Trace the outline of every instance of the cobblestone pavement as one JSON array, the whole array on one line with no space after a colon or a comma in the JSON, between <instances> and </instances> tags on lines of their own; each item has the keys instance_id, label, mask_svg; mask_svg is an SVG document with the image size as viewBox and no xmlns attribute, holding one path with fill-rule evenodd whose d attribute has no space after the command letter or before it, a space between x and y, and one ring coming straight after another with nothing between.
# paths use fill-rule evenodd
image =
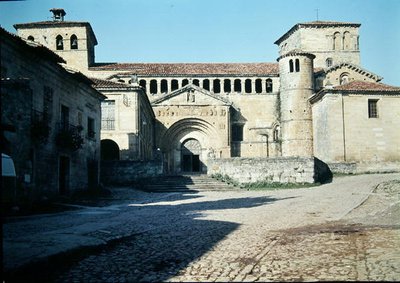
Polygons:
<instances>
[{"instance_id":1,"label":"cobblestone pavement","mask_svg":"<svg viewBox=\"0 0 400 283\"><path fill-rule=\"evenodd\" d=\"M129 204L134 213L118 214L126 220L118 222L114 229L120 231L137 228L137 223L147 223L146 229L89 254L82 254L57 265L52 272L36 271L37 281L73 282L202 281L291 281L350 280L400 280L400 175L396 174L343 177L326 186L303 189L272 191L262 191L202 192L190 195L171 194L162 198L146 202ZM107 235L116 231L108 229L92 231L92 236L106 239Z\"/></svg>"}]
</instances>

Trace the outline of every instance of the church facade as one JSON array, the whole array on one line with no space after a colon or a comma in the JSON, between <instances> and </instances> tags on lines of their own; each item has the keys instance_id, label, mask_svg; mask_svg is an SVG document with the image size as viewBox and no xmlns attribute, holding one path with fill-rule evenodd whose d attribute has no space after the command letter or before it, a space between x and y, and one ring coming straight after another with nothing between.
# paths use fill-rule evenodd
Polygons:
<instances>
[{"instance_id":1,"label":"church facade","mask_svg":"<svg viewBox=\"0 0 400 283\"><path fill-rule=\"evenodd\" d=\"M184 172L208 172L211 160L239 157L244 158L316 157L329 164L356 163L391 165L398 166L400 159L400 88L381 83L381 77L361 67L359 40L359 23L317 21L297 24L275 41L279 48L277 62L241 63L96 63L94 50L97 40L89 23L64 21L65 12L61 9L53 9L54 21L48 21L15 25L18 35L44 45L66 60L69 66L96 80L99 85L98 90L108 97L103 103L102 135L104 150L125 152L110 158L125 160L144 160L153 158L156 153L162 153L165 173L176 174ZM143 103L129 103L129 91L137 93L131 100ZM113 146L108 149L105 140Z\"/></svg>"}]
</instances>

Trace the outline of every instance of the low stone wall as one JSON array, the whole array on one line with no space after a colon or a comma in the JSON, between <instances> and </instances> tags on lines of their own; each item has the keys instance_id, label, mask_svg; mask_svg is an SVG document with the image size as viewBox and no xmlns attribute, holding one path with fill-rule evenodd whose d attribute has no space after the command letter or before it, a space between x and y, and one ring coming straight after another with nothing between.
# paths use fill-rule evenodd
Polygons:
<instances>
[{"instance_id":1,"label":"low stone wall","mask_svg":"<svg viewBox=\"0 0 400 283\"><path fill-rule=\"evenodd\" d=\"M161 161L155 160L157 161L101 161L101 174L100 179L103 184L108 185L125 185L134 183L138 180L144 178L155 177L159 176L163 174L163 169Z\"/></svg>"},{"instance_id":2,"label":"low stone wall","mask_svg":"<svg viewBox=\"0 0 400 283\"><path fill-rule=\"evenodd\" d=\"M333 173L346 174L353 174L374 173L383 173L400 172L400 162L361 162L363 163L350 162L346 163L328 163L329 167Z\"/></svg>"},{"instance_id":3,"label":"low stone wall","mask_svg":"<svg viewBox=\"0 0 400 283\"><path fill-rule=\"evenodd\" d=\"M324 177L330 173L329 168L321 163L316 164L316 158L280 157L276 157L274 158L241 158L219 159L209 160L208 175L220 175L227 176L240 184L260 182L297 183L313 183ZM321 173L316 174L316 170Z\"/></svg>"}]
</instances>

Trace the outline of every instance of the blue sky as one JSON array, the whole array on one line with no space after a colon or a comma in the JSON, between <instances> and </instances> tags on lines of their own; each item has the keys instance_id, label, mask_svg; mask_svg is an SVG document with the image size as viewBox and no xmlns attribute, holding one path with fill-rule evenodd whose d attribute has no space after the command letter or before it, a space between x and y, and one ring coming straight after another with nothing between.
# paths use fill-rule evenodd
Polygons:
<instances>
[{"instance_id":1,"label":"blue sky","mask_svg":"<svg viewBox=\"0 0 400 283\"><path fill-rule=\"evenodd\" d=\"M96 62L275 62L278 55L278 48L273 42L297 23L317 20L317 8L319 20L361 23L360 35L361 65L367 70L384 77L383 83L400 86L400 0L281 0L277 1L265 0L27 0L25 1L0 1L0 26L11 32L15 32L13 24L47 20L51 19L50 8L64 8L67 13L65 20L90 22L99 43L96 47Z\"/></svg>"}]
</instances>

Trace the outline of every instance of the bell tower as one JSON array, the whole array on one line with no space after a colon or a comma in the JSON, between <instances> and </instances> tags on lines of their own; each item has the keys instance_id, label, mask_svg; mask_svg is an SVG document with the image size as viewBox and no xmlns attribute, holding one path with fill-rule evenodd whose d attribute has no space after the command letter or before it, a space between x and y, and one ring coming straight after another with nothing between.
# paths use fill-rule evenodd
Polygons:
<instances>
[{"instance_id":1,"label":"bell tower","mask_svg":"<svg viewBox=\"0 0 400 283\"><path fill-rule=\"evenodd\" d=\"M87 22L65 21L66 12L60 8L54 8L49 10L53 13L51 21L35 22L31 23L17 24L14 25L18 35L23 38L36 42L45 46L61 57L66 61L68 66L78 70L84 73L86 73L89 67L95 63L95 45L97 45L97 40L90 24Z\"/></svg>"},{"instance_id":2,"label":"bell tower","mask_svg":"<svg viewBox=\"0 0 400 283\"><path fill-rule=\"evenodd\" d=\"M292 51L278 57L280 77L280 110L281 114L280 119L282 142L282 156L305 157L309 157L313 156L313 140L311 107L309 99L313 93L313 59L316 57L312 54L299 51Z\"/></svg>"}]
</instances>

